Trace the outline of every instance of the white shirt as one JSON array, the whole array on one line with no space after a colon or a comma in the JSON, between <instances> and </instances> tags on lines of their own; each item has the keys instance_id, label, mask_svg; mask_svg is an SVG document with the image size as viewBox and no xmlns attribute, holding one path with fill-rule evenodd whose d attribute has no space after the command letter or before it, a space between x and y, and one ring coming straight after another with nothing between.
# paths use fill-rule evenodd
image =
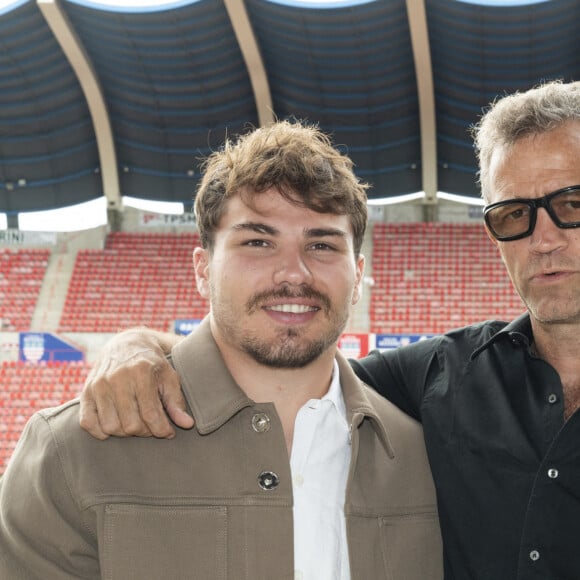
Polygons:
<instances>
[{"instance_id":1,"label":"white shirt","mask_svg":"<svg viewBox=\"0 0 580 580\"><path fill-rule=\"evenodd\" d=\"M290 463L293 483L294 555L296 580L350 580L350 574L344 510L346 487L351 454L348 423L346 417L346 409L340 383L338 364L335 360L331 385L326 395L321 399L311 399L299 411L296 417Z\"/></svg>"}]
</instances>

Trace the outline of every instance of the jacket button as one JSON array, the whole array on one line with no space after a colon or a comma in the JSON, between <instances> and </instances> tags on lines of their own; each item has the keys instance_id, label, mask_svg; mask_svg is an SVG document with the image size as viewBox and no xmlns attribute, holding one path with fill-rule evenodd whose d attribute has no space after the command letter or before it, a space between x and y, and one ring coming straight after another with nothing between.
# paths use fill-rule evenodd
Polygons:
<instances>
[{"instance_id":1,"label":"jacket button","mask_svg":"<svg viewBox=\"0 0 580 580\"><path fill-rule=\"evenodd\" d=\"M257 413L252 416L252 427L256 433L262 433L267 432L270 428L270 420L268 415L264 413Z\"/></svg>"},{"instance_id":2,"label":"jacket button","mask_svg":"<svg viewBox=\"0 0 580 580\"><path fill-rule=\"evenodd\" d=\"M260 487L264 490L268 491L273 489L277 487L279 483L279 479L276 473L269 471L263 471L258 477L258 483Z\"/></svg>"}]
</instances>

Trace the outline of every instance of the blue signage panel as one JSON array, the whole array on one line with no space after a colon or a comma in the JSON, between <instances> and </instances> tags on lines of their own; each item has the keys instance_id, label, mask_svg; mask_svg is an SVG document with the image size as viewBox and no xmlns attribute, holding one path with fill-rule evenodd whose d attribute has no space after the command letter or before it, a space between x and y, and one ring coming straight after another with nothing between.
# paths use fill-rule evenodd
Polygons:
<instances>
[{"instance_id":1,"label":"blue signage panel","mask_svg":"<svg viewBox=\"0 0 580 580\"><path fill-rule=\"evenodd\" d=\"M25 332L19 334L19 360L27 362L52 361L80 361L84 360L84 354L82 350L50 333Z\"/></svg>"},{"instance_id":2,"label":"blue signage panel","mask_svg":"<svg viewBox=\"0 0 580 580\"><path fill-rule=\"evenodd\" d=\"M381 350L393 349L436 336L433 334L411 335L391 334L376 334L376 349Z\"/></svg>"},{"instance_id":3,"label":"blue signage panel","mask_svg":"<svg viewBox=\"0 0 580 580\"><path fill-rule=\"evenodd\" d=\"M174 333L181 335L187 335L193 331L201 323L202 319L177 319L174 323Z\"/></svg>"}]
</instances>

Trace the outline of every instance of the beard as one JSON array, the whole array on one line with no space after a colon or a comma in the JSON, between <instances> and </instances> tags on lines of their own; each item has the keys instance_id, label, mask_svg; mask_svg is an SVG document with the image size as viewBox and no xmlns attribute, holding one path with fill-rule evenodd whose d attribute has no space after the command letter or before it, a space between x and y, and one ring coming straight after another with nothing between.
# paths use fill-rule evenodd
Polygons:
<instances>
[{"instance_id":1,"label":"beard","mask_svg":"<svg viewBox=\"0 0 580 580\"><path fill-rule=\"evenodd\" d=\"M257 362L265 366L282 369L303 368L315 360L328 348L335 343L342 332L342 328L337 332L330 332L326 335L316 340L307 340L300 338L300 332L295 329L283 329L278 333L279 337L270 343L258 337L245 337L240 346L248 354Z\"/></svg>"},{"instance_id":2,"label":"beard","mask_svg":"<svg viewBox=\"0 0 580 580\"><path fill-rule=\"evenodd\" d=\"M563 296L551 296L549 295L537 300L529 298L523 301L531 316L541 324L572 324L576 325L580 320L580 297L571 295Z\"/></svg>"},{"instance_id":3,"label":"beard","mask_svg":"<svg viewBox=\"0 0 580 580\"><path fill-rule=\"evenodd\" d=\"M283 369L303 368L315 360L330 347L336 344L348 320L350 302L346 302L338 309L333 308L329 298L309 287L302 287L297 291L292 291L288 288L284 287L278 290L256 294L246 303L246 314L251 315L260 310L262 305L273 299L290 298L314 298L321 307L319 315L323 315L327 321L326 329L315 338L307 338L307 330L298 327L281 327L276 330L274 338L269 339L246 328L240 316L236 316L234 309L225 307L215 294L212 303L222 307L212 308L212 314L224 337L232 344L247 354L260 364L269 367Z\"/></svg>"}]
</instances>

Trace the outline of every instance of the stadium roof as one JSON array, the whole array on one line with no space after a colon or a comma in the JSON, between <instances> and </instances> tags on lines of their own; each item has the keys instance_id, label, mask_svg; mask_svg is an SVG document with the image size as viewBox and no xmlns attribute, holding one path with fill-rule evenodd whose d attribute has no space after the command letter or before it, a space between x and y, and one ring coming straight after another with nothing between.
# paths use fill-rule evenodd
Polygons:
<instances>
[{"instance_id":1,"label":"stadium roof","mask_svg":"<svg viewBox=\"0 0 580 580\"><path fill-rule=\"evenodd\" d=\"M477 199L476 164L468 130L486 105L498 95L529 87L547 79L580 80L579 0L555 0L531 3L479 0L394 0L313 2L256 0L174 0L165 6L120 7L99 5L106 0L20 0L0 9L0 212L11 214L62 207L106 196L109 209L121 209L123 196L190 203L199 175L199 161L228 136L278 118L300 118L319 124L354 159L358 176L372 184L369 197L380 200L423 191L427 203L435 203L441 191Z\"/></svg>"}]
</instances>

